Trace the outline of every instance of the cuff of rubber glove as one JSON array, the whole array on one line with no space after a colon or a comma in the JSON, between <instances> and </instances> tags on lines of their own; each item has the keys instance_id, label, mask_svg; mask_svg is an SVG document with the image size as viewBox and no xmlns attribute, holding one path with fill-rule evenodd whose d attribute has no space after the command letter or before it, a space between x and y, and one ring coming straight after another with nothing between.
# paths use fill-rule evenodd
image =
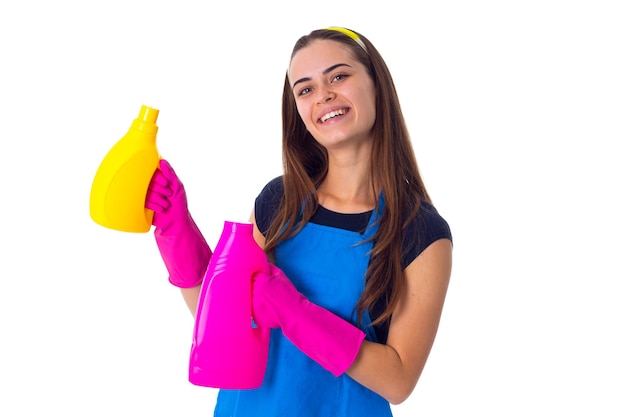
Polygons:
<instances>
[{"instance_id":1,"label":"cuff of rubber glove","mask_svg":"<svg viewBox=\"0 0 626 417\"><path fill-rule=\"evenodd\" d=\"M336 363L321 364L336 377L338 377L346 372L354 362L360 350L360 348L365 338L365 333L358 328L351 336L351 340L346 342L346 345L352 348L352 351L347 351L345 357L340 358Z\"/></svg>"},{"instance_id":2,"label":"cuff of rubber glove","mask_svg":"<svg viewBox=\"0 0 626 417\"><path fill-rule=\"evenodd\" d=\"M336 377L342 375L354 363L366 335L361 329L320 307L317 312L315 325L307 326L305 321L294 328L282 328L284 336L304 353ZM331 316L330 320L324 320L325 313Z\"/></svg>"},{"instance_id":3,"label":"cuff of rubber glove","mask_svg":"<svg viewBox=\"0 0 626 417\"><path fill-rule=\"evenodd\" d=\"M187 280L174 277L171 274L169 277L169 281L172 285L182 289L195 287L199 285L203 282L203 275L199 280L193 281Z\"/></svg>"},{"instance_id":4,"label":"cuff of rubber glove","mask_svg":"<svg viewBox=\"0 0 626 417\"><path fill-rule=\"evenodd\" d=\"M187 243L183 240L168 236L161 235L161 229L156 229L154 233L159 251L163 261L169 274L169 282L173 285L180 288L189 288L197 286L201 284L204 278L212 253L210 247L204 242L195 242L192 244Z\"/></svg>"},{"instance_id":5,"label":"cuff of rubber glove","mask_svg":"<svg viewBox=\"0 0 626 417\"><path fill-rule=\"evenodd\" d=\"M198 286L203 282L210 259L212 255L210 249L208 254L199 254L197 258L191 262L198 262L198 259L205 259L200 264L200 266L196 269L192 269L185 272L181 271L173 271L168 269L169 275L168 279L171 284L179 288L190 288Z\"/></svg>"}]
</instances>

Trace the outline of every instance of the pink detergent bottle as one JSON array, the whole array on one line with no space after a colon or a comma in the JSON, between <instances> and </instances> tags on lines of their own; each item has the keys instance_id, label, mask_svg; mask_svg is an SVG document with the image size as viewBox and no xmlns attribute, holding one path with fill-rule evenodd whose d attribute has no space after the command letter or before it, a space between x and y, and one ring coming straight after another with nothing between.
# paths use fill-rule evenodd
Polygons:
<instances>
[{"instance_id":1,"label":"pink detergent bottle","mask_svg":"<svg viewBox=\"0 0 626 417\"><path fill-rule=\"evenodd\" d=\"M210 261L201 289L197 310L190 358L189 381L195 385L217 388L232 389L251 389L261 387L264 378L268 357L270 329L255 325L252 320L252 276L259 271L269 271L269 264L265 254L253 238L253 225L248 223L238 223L226 221L220 238Z\"/></svg>"}]
</instances>

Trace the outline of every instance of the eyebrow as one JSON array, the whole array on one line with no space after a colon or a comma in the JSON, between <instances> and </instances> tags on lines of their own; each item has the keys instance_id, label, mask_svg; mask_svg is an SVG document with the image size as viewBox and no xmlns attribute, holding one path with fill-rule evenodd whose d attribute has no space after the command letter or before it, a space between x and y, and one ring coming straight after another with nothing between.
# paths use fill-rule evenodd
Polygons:
<instances>
[{"instance_id":1,"label":"eyebrow","mask_svg":"<svg viewBox=\"0 0 626 417\"><path fill-rule=\"evenodd\" d=\"M325 75L331 72L337 68L339 67L346 66L351 68L351 66L345 63L340 63L333 65L324 70L323 73ZM300 83L306 82L311 80L311 77L304 77L300 79L299 79L293 83L292 88L293 89Z\"/></svg>"}]
</instances>

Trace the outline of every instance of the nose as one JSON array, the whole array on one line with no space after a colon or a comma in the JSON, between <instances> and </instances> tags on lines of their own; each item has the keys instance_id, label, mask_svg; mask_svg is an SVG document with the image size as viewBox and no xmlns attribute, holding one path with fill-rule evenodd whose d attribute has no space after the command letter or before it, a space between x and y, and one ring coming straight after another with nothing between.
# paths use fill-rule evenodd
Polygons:
<instances>
[{"instance_id":1,"label":"nose","mask_svg":"<svg viewBox=\"0 0 626 417\"><path fill-rule=\"evenodd\" d=\"M326 103L332 100L336 97L335 93L330 89L326 87L323 87L318 89L318 103Z\"/></svg>"}]
</instances>

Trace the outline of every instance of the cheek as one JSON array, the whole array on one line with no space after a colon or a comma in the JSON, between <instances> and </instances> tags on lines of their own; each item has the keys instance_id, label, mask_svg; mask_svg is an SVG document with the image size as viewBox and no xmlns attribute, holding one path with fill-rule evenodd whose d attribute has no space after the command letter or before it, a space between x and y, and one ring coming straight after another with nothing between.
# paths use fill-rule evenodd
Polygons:
<instances>
[{"instance_id":1,"label":"cheek","mask_svg":"<svg viewBox=\"0 0 626 417\"><path fill-rule=\"evenodd\" d=\"M296 106L298 114L303 122L307 128L310 124L310 107L302 104L297 104Z\"/></svg>"},{"instance_id":2,"label":"cheek","mask_svg":"<svg viewBox=\"0 0 626 417\"><path fill-rule=\"evenodd\" d=\"M363 106L362 109L364 118L365 117L371 119L373 124L373 122L376 117L376 103L375 98L370 95L363 97L364 99L362 102Z\"/></svg>"},{"instance_id":3,"label":"cheek","mask_svg":"<svg viewBox=\"0 0 626 417\"><path fill-rule=\"evenodd\" d=\"M355 97L357 97L357 101L361 104L361 111L368 116L375 118L376 116L376 93L374 89L373 85L367 85L362 88L355 91Z\"/></svg>"},{"instance_id":4,"label":"cheek","mask_svg":"<svg viewBox=\"0 0 626 417\"><path fill-rule=\"evenodd\" d=\"M377 115L376 114L376 102L374 101L372 101L371 106L371 110L373 119L375 120Z\"/></svg>"},{"instance_id":5,"label":"cheek","mask_svg":"<svg viewBox=\"0 0 626 417\"><path fill-rule=\"evenodd\" d=\"M372 117L375 121L377 115L376 114L376 96L374 92L370 95L370 109L372 116Z\"/></svg>"}]
</instances>

